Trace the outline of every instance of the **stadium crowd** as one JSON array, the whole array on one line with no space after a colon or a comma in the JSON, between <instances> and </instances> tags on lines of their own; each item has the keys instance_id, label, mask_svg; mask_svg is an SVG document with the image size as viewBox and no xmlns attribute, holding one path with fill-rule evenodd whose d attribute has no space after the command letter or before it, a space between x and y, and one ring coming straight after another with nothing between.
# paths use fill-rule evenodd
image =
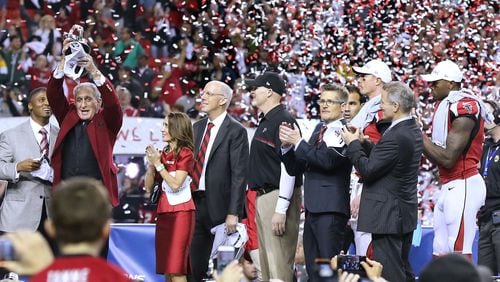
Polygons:
<instances>
[{"instance_id":1,"label":"stadium crowd","mask_svg":"<svg viewBox=\"0 0 500 282\"><path fill-rule=\"evenodd\" d=\"M408 84L419 101L416 111L425 132L430 134L434 107L429 85L420 75L430 73L437 63L448 59L458 64L463 73L462 85L484 100L500 101L498 65L500 58L497 23L498 5L492 1L295 1L174 1L133 0L129 1L40 1L20 0L19 3L3 2L0 37L0 117L29 115L28 92L47 85L55 67L60 64L64 35L74 24L80 24L99 70L115 87L124 116L165 118L171 112L185 112L194 121L204 116L200 101L209 82L216 80L225 83L234 90L227 112L246 127L256 128L258 124L258 108L244 80L266 71L277 72L286 79L286 93L282 98L283 105L294 118L315 119L320 118L320 88L329 82L352 87L358 84L353 66L362 66L372 59L380 59L388 65L394 80ZM421 165L418 184L420 217L424 225L431 225L436 191L440 188L436 166L425 160ZM123 179L121 193L143 193L140 174L137 179ZM63 84L64 91L70 100L75 99L72 93L78 82L65 77Z\"/></svg>"},{"instance_id":2,"label":"stadium crowd","mask_svg":"<svg viewBox=\"0 0 500 282\"><path fill-rule=\"evenodd\" d=\"M431 122L432 98L426 85L419 75L430 71L434 64L444 59L450 59L458 63L464 71L464 85L485 99L494 100L500 99L495 77L498 72L499 50L495 17L499 7L491 1L423 1L419 2L407 1L247 1L209 2L191 1L51 1L39 7L30 2L10 3L4 7L1 37L0 77L2 106L0 112L2 116L27 115L25 96L31 89L46 85L51 71L59 60L63 35L74 23L80 23L102 69L115 86L124 86L118 92L126 116L161 117L173 110L186 111L193 119L198 117L196 98L207 82L213 79L224 81L234 88L235 93L229 113L245 124L254 127L257 122L256 109L252 107L250 94L244 88L241 79L256 71L276 70L286 76L288 89L284 104L299 118L319 118L318 85L327 82L337 82L348 85L356 84L352 66L360 65L373 58L381 58L388 64L396 79L408 83L420 101L417 109L426 130ZM429 162L422 165L420 192L423 198L422 206L424 225L432 225L432 197L436 187L434 168ZM72 93L75 81L65 79L66 93Z\"/></svg>"}]
</instances>

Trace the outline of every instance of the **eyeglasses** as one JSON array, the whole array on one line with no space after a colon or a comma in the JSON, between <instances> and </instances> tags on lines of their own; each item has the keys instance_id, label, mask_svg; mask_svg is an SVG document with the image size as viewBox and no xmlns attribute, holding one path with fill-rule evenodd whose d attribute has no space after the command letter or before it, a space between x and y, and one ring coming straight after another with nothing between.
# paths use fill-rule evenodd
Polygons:
<instances>
[{"instance_id":1,"label":"eyeglasses","mask_svg":"<svg viewBox=\"0 0 500 282\"><path fill-rule=\"evenodd\" d=\"M210 91L201 91L200 94L200 96L206 96L210 97L217 96L222 96L226 97L225 96L224 94L209 92Z\"/></svg>"},{"instance_id":2,"label":"eyeglasses","mask_svg":"<svg viewBox=\"0 0 500 282\"><path fill-rule=\"evenodd\" d=\"M320 105L324 105L328 107L329 106L333 104L341 104L345 103L341 101L328 99L326 100L321 99L321 100L318 101L319 106Z\"/></svg>"}]
</instances>

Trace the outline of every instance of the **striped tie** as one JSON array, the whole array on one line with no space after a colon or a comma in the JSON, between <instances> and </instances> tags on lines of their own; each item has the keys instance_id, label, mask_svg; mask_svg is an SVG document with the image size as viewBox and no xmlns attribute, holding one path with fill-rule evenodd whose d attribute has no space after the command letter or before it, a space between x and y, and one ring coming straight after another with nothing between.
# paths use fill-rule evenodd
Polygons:
<instances>
[{"instance_id":1,"label":"striped tie","mask_svg":"<svg viewBox=\"0 0 500 282\"><path fill-rule=\"evenodd\" d=\"M49 145L47 137L47 133L48 133L46 129L42 127L39 131L40 135L41 133L42 138L40 142L40 150L43 155L48 156L49 146Z\"/></svg>"},{"instance_id":2,"label":"striped tie","mask_svg":"<svg viewBox=\"0 0 500 282\"><path fill-rule=\"evenodd\" d=\"M323 137L325 132L327 128L327 126L326 125L322 125L322 126L318 135L318 137L316 141L316 146L320 146L318 145L323 141Z\"/></svg>"},{"instance_id":3,"label":"striped tie","mask_svg":"<svg viewBox=\"0 0 500 282\"><path fill-rule=\"evenodd\" d=\"M191 188L192 191L196 191L198 188L203 168L205 156L208 145L210 138L210 133L211 129L214 125L213 123L209 122L207 126L207 129L203 138L197 157L196 157L194 169L192 177Z\"/></svg>"}]
</instances>

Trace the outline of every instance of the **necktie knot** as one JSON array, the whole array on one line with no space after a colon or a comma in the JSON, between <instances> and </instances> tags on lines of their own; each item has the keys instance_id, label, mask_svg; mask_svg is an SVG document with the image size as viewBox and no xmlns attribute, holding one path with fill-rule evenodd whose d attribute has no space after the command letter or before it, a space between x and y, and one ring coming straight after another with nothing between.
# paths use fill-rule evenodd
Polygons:
<instances>
[{"instance_id":1,"label":"necktie knot","mask_svg":"<svg viewBox=\"0 0 500 282\"><path fill-rule=\"evenodd\" d=\"M211 122L209 122L207 126L207 131L209 131L213 128L214 124Z\"/></svg>"},{"instance_id":2,"label":"necktie knot","mask_svg":"<svg viewBox=\"0 0 500 282\"><path fill-rule=\"evenodd\" d=\"M48 132L47 131L46 129L42 127L39 131L39 133L46 136Z\"/></svg>"}]
</instances>

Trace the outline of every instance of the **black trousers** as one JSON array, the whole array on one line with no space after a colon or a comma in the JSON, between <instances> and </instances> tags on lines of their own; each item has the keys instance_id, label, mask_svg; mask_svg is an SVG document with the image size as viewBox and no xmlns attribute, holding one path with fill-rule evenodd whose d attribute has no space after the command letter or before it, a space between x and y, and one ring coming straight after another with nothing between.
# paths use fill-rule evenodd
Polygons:
<instances>
[{"instance_id":1,"label":"black trousers","mask_svg":"<svg viewBox=\"0 0 500 282\"><path fill-rule=\"evenodd\" d=\"M46 211L46 205L45 200L43 201L41 217L39 225L36 230L41 233L41 234L48 243L54 255L55 256L59 256L60 252L59 247L55 238L50 237L46 231L44 225L45 222L48 217Z\"/></svg>"},{"instance_id":2,"label":"black trousers","mask_svg":"<svg viewBox=\"0 0 500 282\"><path fill-rule=\"evenodd\" d=\"M317 258L324 258L329 259L339 254L343 247L348 218L347 216L339 213L314 213L306 212L304 227L303 242L306 267L310 281L312 282L319 281L324 281L318 276L317 267L314 260Z\"/></svg>"},{"instance_id":3,"label":"black trousers","mask_svg":"<svg viewBox=\"0 0 500 282\"><path fill-rule=\"evenodd\" d=\"M492 223L491 218L487 221L480 223L479 232L478 255L478 264L483 265L487 267L492 271L494 275L498 275L500 271L500 225L496 225Z\"/></svg>"},{"instance_id":4,"label":"black trousers","mask_svg":"<svg viewBox=\"0 0 500 282\"><path fill-rule=\"evenodd\" d=\"M193 196L196 208L195 225L195 229L190 250L190 255L192 270L188 278L190 282L198 282L207 277L208 263L214 239L214 235L210 231L213 225L209 216L204 192L196 192Z\"/></svg>"},{"instance_id":5,"label":"black trousers","mask_svg":"<svg viewBox=\"0 0 500 282\"><path fill-rule=\"evenodd\" d=\"M413 232L403 234L372 234L373 258L374 259L383 265L382 277L389 281L402 281L412 282L416 280L409 262L409 254L411 247Z\"/></svg>"}]
</instances>

